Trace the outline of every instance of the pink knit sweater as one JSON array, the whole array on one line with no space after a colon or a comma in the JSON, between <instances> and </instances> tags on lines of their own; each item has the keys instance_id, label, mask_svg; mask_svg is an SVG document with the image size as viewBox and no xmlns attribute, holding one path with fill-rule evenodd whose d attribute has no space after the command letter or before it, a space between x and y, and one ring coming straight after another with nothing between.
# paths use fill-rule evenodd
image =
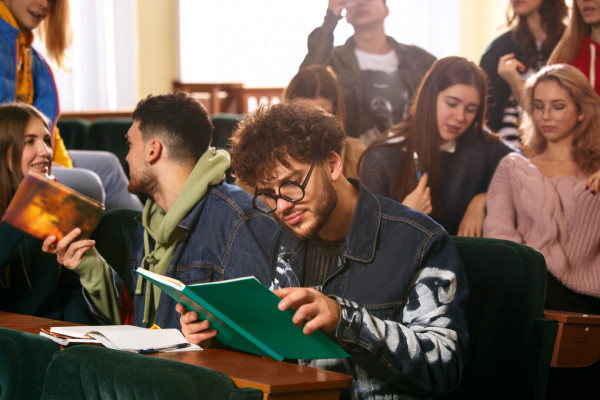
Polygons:
<instances>
[{"instance_id":1,"label":"pink knit sweater","mask_svg":"<svg viewBox=\"0 0 600 400\"><path fill-rule=\"evenodd\" d=\"M600 195L592 195L586 188L586 179L583 175L548 178L523 156L516 153L511 153L502 159L495 172L487 193L486 203L487 213L484 223L484 236L515 241L538 249L545 257L548 270L567 287L579 293L600 297Z\"/></svg>"}]
</instances>

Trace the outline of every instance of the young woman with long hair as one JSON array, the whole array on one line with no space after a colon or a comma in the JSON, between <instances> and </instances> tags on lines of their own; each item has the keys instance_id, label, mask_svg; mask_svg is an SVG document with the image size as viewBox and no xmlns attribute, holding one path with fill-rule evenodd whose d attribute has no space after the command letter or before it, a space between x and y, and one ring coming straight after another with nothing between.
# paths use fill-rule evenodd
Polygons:
<instances>
[{"instance_id":1,"label":"young woman with long hair","mask_svg":"<svg viewBox=\"0 0 600 400\"><path fill-rule=\"evenodd\" d=\"M450 233L468 236L481 236L484 213L485 192L499 160L512 150L484 128L487 86L484 72L475 64L461 57L446 57L435 62L426 75L417 93L407 119L393 127L390 133L372 144L365 153L360 176L363 183L377 193L403 201L413 190L429 184L432 210L429 214Z\"/></svg>"},{"instance_id":2,"label":"young woman with long hair","mask_svg":"<svg viewBox=\"0 0 600 400\"><path fill-rule=\"evenodd\" d=\"M484 236L510 240L536 248L544 255L548 270L545 308L584 313L600 314L600 198L597 194L600 182L600 130L600 97L593 91L586 78L578 69L566 64L557 64L545 67L527 81L523 100L525 111L522 128L524 145L529 158L515 153L506 156L500 163L490 185L487 197L487 215L484 222ZM598 398L600 394L600 363L588 368L552 369L548 392L548 398Z\"/></svg>"},{"instance_id":3,"label":"young woman with long hair","mask_svg":"<svg viewBox=\"0 0 600 400\"><path fill-rule=\"evenodd\" d=\"M289 99L300 98L304 98L312 100L326 111L334 115L345 129L346 114L344 101L342 91L335 74L331 67L320 65L313 65L301 68L288 84L283 93L283 97L284 101ZM345 177L350 178L358 178L358 163L360 158L366 147L359 139L347 136L342 151L342 156L344 165L343 172Z\"/></svg>"},{"instance_id":4,"label":"young woman with long hair","mask_svg":"<svg viewBox=\"0 0 600 400\"><path fill-rule=\"evenodd\" d=\"M590 84L595 91L600 95L600 61L596 59L599 57L600 49L600 0L574 0L572 10L571 17L563 36L555 48L549 59L549 64L564 63L572 65L578 69L587 77Z\"/></svg>"},{"instance_id":5,"label":"young woman with long hair","mask_svg":"<svg viewBox=\"0 0 600 400\"><path fill-rule=\"evenodd\" d=\"M0 51L3 61L0 65L0 103L19 102L33 105L48 118L52 143L55 174L64 184L97 200L106 204L107 210L118 208L142 208L139 198L127 192L128 180L117 157L113 153L97 151L72 151L68 153L58 131L55 127L60 113L59 98L52 70L44 58L32 45L34 38L34 30L39 33L50 60L60 67L67 67L66 52L71 40L71 28L69 14L69 0L0 0Z\"/></svg>"},{"instance_id":6,"label":"young woman with long hair","mask_svg":"<svg viewBox=\"0 0 600 400\"><path fill-rule=\"evenodd\" d=\"M59 265L55 255L50 255L42 252L42 241L26 234L2 222L0 226L0 310L60 320L83 323L93 323L83 296L78 275ZM50 173L52 154L48 119L35 108L25 104L20 103L0 105L0 216L4 214L16 190L28 171L32 170L46 175Z\"/></svg>"},{"instance_id":7,"label":"young woman with long hair","mask_svg":"<svg viewBox=\"0 0 600 400\"><path fill-rule=\"evenodd\" d=\"M481 58L480 65L488 76L490 88L489 93L487 115L487 124L493 131L498 133L506 140L516 147L520 147L520 141L518 125L521 112L519 104L519 97L522 93L522 87L524 83L524 77L531 75L545 65L551 53L561 37L565 29L564 20L567 15L568 10L564 0L510 0L507 9L507 25L510 29L493 40Z\"/></svg>"}]
</instances>

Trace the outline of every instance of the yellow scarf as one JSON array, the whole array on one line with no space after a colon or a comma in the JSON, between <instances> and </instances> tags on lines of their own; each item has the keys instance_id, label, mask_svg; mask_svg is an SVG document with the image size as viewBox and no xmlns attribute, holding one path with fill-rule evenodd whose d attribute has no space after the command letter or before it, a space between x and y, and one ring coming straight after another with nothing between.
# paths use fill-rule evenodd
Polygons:
<instances>
[{"instance_id":1,"label":"yellow scarf","mask_svg":"<svg viewBox=\"0 0 600 400\"><path fill-rule=\"evenodd\" d=\"M18 39L18 50L17 54L18 58L17 63L16 86L15 101L29 104L33 104L33 81L31 69L31 45L33 41L33 35L30 31L25 33L20 30L16 20L4 2L0 1L0 17L13 27L19 30Z\"/></svg>"}]
</instances>

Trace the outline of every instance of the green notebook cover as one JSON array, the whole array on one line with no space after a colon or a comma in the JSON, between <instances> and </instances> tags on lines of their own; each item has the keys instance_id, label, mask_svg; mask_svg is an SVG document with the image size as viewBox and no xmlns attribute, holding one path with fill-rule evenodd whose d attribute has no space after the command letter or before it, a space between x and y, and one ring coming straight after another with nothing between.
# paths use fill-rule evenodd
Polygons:
<instances>
[{"instance_id":1,"label":"green notebook cover","mask_svg":"<svg viewBox=\"0 0 600 400\"><path fill-rule=\"evenodd\" d=\"M321 331L317 331L310 335L304 335L301 327L297 327L292 323L293 310L280 311L277 306L280 299L254 277L249 277L192 285L185 285L179 281L138 268L137 272L145 277L178 302L184 304L186 308L198 312L200 320L209 320L212 328L217 329L217 339L230 347L258 355L269 356L279 361L283 359L325 359L350 357L347 353L331 340Z\"/></svg>"}]
</instances>

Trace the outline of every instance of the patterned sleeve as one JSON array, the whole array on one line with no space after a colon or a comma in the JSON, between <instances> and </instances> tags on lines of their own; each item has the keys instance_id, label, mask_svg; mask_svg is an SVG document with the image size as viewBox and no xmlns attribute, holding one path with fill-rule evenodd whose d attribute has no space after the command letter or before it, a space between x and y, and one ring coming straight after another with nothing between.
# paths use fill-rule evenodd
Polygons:
<instances>
[{"instance_id":1,"label":"patterned sleeve","mask_svg":"<svg viewBox=\"0 0 600 400\"><path fill-rule=\"evenodd\" d=\"M432 238L421 264L415 275L400 317L396 319L383 319L376 317L359 304L334 296L340 305L341 318L333 335L352 356L353 361L371 375L405 389L429 394L451 390L458 385L464 361L468 338L468 333L464 311L468 290L467 283L459 256L449 236L443 231Z\"/></svg>"}]
</instances>

